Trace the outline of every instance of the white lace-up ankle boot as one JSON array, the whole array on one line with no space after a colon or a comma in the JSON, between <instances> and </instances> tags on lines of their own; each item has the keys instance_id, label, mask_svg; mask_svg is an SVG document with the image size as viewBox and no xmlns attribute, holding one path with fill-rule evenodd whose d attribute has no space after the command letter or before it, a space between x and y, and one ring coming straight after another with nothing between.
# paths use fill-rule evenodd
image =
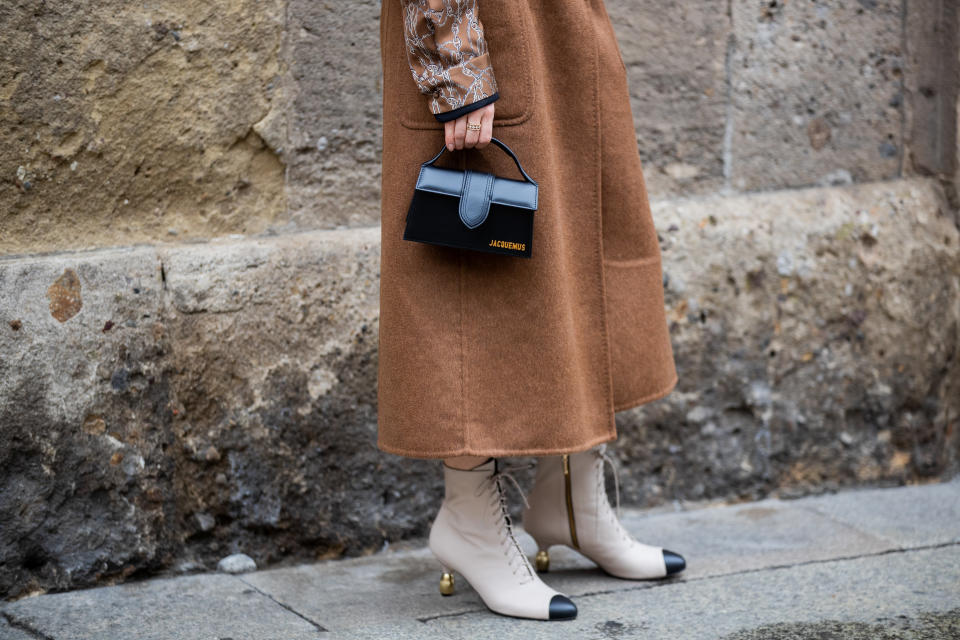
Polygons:
<instances>
[{"instance_id":1,"label":"white lace-up ankle boot","mask_svg":"<svg viewBox=\"0 0 960 640\"><path fill-rule=\"evenodd\" d=\"M625 579L641 579L660 578L684 570L685 562L682 556L663 548L638 542L620 523L619 484L616 474L617 512L612 511L607 495L604 479L604 461L609 462L616 473L616 467L606 452L606 443L584 452L538 458L535 484L528 498L528 506L523 515L523 527L538 543L536 562L538 571L547 571L549 567L549 546L565 544L590 559L608 574Z\"/></svg>"},{"instance_id":2,"label":"white lace-up ankle boot","mask_svg":"<svg viewBox=\"0 0 960 640\"><path fill-rule=\"evenodd\" d=\"M564 595L544 584L531 566L514 535L507 509L501 479L517 480L505 470L498 472L496 459L492 459L470 470L455 469L444 464L445 498L430 531L428 546L444 568L440 584L441 594L450 595L454 589L454 573L460 573L477 592L487 607L497 613L517 617L548 620L576 618L577 607Z\"/></svg>"}]
</instances>

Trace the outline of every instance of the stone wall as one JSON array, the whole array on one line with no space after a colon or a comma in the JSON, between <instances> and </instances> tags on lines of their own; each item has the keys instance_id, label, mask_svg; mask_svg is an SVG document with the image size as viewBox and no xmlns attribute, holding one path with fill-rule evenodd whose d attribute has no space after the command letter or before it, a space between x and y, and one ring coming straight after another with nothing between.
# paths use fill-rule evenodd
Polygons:
<instances>
[{"instance_id":1,"label":"stone wall","mask_svg":"<svg viewBox=\"0 0 960 640\"><path fill-rule=\"evenodd\" d=\"M0 8L0 592L9 596L109 582L160 571L212 569L223 555L242 550L260 563L373 552L392 542L425 534L443 491L437 464L381 454L375 447L379 252L379 2L233 1L212 5L186 0L153 5L10 2ZM646 3L608 0L628 72L637 133L664 257L665 293L681 384L663 400L618 415L622 499L636 505L804 494L847 485L916 482L949 477L960 467L960 236L957 231L957 8L950 0L773 2L748 0Z\"/></svg>"}]
</instances>

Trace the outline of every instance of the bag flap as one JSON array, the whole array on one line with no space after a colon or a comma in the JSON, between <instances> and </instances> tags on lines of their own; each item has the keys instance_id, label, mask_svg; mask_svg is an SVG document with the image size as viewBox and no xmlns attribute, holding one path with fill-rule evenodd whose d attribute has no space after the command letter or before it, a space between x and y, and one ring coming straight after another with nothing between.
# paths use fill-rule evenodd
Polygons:
<instances>
[{"instance_id":1,"label":"bag flap","mask_svg":"<svg viewBox=\"0 0 960 640\"><path fill-rule=\"evenodd\" d=\"M477 176L487 175L492 177L489 202L533 210L537 210L538 185L530 182L497 176L482 172L463 171L422 164L415 189L459 197L463 197L468 172L474 173L473 183L477 181Z\"/></svg>"}]
</instances>

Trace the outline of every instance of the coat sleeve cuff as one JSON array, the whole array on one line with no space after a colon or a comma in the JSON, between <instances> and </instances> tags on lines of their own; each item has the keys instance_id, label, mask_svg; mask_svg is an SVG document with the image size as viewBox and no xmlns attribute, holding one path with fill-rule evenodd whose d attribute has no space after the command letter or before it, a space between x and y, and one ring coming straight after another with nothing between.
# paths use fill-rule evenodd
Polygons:
<instances>
[{"instance_id":1,"label":"coat sleeve cuff","mask_svg":"<svg viewBox=\"0 0 960 640\"><path fill-rule=\"evenodd\" d=\"M434 114L435 118L440 122L444 122L458 118L470 112L492 103L498 99L500 93L496 92L490 95L470 104L451 110Z\"/></svg>"}]
</instances>

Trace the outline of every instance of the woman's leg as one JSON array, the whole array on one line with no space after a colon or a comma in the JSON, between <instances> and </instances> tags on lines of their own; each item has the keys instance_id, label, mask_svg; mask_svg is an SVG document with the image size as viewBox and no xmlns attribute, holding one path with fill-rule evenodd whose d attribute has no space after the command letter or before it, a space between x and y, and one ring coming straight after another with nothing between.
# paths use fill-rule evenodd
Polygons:
<instances>
[{"instance_id":1,"label":"woman's leg","mask_svg":"<svg viewBox=\"0 0 960 640\"><path fill-rule=\"evenodd\" d=\"M489 457L471 456L462 456L460 457L448 458L443 461L446 465L459 470L468 470L476 467L490 459Z\"/></svg>"}]
</instances>

